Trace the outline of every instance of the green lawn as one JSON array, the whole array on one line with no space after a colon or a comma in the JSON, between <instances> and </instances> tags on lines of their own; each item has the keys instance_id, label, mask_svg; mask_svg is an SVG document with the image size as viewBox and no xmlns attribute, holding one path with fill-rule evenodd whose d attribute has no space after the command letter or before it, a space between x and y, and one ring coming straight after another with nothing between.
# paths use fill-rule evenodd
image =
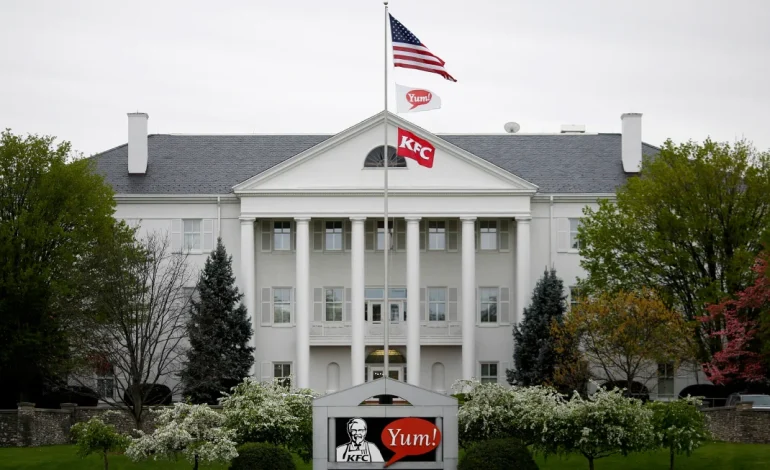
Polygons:
<instances>
[{"instance_id":1,"label":"green lawn","mask_svg":"<svg viewBox=\"0 0 770 470\"><path fill-rule=\"evenodd\" d=\"M755 470L770 468L770 445L745 444L712 443L698 450L689 458L678 456L676 468L683 470ZM74 446L53 446L33 448L0 448L0 470L99 470L103 467L100 457L93 455L86 459L77 458ZM625 470L651 470L668 468L668 454L662 451L648 454L637 454L627 457L616 456L596 461L596 470L620 469ZM191 465L185 461L173 462L166 461L134 463L121 455L115 455L110 458L110 470L129 470L192 469ZM587 470L588 466L584 458L576 456L568 459L550 457L545 463L541 457L537 459L541 470ZM202 465L200 470L227 470L227 465L213 466ZM299 470L310 470L312 466L297 460Z\"/></svg>"}]
</instances>

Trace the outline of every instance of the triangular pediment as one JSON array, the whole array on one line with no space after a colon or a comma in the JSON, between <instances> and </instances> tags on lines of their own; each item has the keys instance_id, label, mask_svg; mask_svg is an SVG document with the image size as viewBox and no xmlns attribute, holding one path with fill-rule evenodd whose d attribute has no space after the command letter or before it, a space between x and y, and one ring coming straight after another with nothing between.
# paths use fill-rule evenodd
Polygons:
<instances>
[{"instance_id":1,"label":"triangular pediment","mask_svg":"<svg viewBox=\"0 0 770 470\"><path fill-rule=\"evenodd\" d=\"M304 191L319 192L358 192L381 191L384 183L383 168L364 168L365 158L372 149L383 145L385 134L385 113L381 112L258 175L233 187L235 194L298 192ZM387 114L388 144L395 147L397 143L397 131L399 127L408 130L433 143L436 148L433 168L422 168L415 160L406 159L408 168L393 168L388 171L388 189L394 192L431 192L438 191L535 193L537 186L492 164L481 158L453 145L437 136L392 113Z\"/></svg>"}]
</instances>

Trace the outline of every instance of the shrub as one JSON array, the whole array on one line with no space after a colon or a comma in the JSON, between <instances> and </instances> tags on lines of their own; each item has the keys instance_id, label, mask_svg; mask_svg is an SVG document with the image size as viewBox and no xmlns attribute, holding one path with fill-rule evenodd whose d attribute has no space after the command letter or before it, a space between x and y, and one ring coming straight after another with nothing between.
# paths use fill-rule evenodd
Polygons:
<instances>
[{"instance_id":1,"label":"shrub","mask_svg":"<svg viewBox=\"0 0 770 470\"><path fill-rule=\"evenodd\" d=\"M80 422L73 425L70 432L77 445L79 457L84 458L92 453L100 453L102 456L104 469L108 470L108 452L122 450L129 444L129 438L121 434L116 430L115 426L107 424L98 417L94 417L86 422Z\"/></svg>"},{"instance_id":2,"label":"shrub","mask_svg":"<svg viewBox=\"0 0 770 470\"><path fill-rule=\"evenodd\" d=\"M238 456L232 460L229 469L232 470L297 470L291 455L286 448L267 443L247 443L237 448Z\"/></svg>"},{"instance_id":3,"label":"shrub","mask_svg":"<svg viewBox=\"0 0 770 470\"><path fill-rule=\"evenodd\" d=\"M697 409L701 404L699 399L690 397L667 403L662 402L650 403L646 406L653 411L652 422L656 441L658 445L669 450L669 466L670 470L674 469L675 454L684 454L688 456L698 447L709 438L704 415Z\"/></svg>"},{"instance_id":4,"label":"shrub","mask_svg":"<svg viewBox=\"0 0 770 470\"><path fill-rule=\"evenodd\" d=\"M458 470L476 470L480 469L489 470L537 470L538 467L526 446L516 439L496 439L480 442L472 446L461 459L458 466Z\"/></svg>"}]
</instances>

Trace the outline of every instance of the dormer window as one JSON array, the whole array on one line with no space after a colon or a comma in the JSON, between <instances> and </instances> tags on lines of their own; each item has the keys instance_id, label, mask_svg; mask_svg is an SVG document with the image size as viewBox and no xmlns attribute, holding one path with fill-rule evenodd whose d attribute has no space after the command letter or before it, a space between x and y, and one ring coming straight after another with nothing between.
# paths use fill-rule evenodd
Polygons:
<instances>
[{"instance_id":1,"label":"dormer window","mask_svg":"<svg viewBox=\"0 0 770 470\"><path fill-rule=\"evenodd\" d=\"M383 146L378 146L371 150L368 154L365 160L364 165L365 168L384 168ZM388 168L407 168L406 160L402 157L396 155L396 149L392 146L388 146L388 154L389 158L388 163Z\"/></svg>"}]
</instances>

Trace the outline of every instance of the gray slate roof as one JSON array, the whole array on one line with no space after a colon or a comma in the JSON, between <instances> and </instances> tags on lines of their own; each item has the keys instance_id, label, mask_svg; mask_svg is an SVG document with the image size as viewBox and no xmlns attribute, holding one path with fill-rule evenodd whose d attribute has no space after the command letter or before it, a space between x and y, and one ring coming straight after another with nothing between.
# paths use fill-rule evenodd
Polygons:
<instances>
[{"instance_id":1,"label":"gray slate roof","mask_svg":"<svg viewBox=\"0 0 770 470\"><path fill-rule=\"evenodd\" d=\"M129 175L127 168L127 143L94 156L97 169L118 194L231 194L233 186L278 164L333 136L330 135L177 135L153 134L148 137L149 162L146 175ZM453 135L439 137L505 170L539 186L541 193L610 193L628 177L622 170L620 134L548 135ZM657 153L658 148L643 143L643 153L648 156ZM361 154L362 165L366 154Z\"/></svg>"}]
</instances>

